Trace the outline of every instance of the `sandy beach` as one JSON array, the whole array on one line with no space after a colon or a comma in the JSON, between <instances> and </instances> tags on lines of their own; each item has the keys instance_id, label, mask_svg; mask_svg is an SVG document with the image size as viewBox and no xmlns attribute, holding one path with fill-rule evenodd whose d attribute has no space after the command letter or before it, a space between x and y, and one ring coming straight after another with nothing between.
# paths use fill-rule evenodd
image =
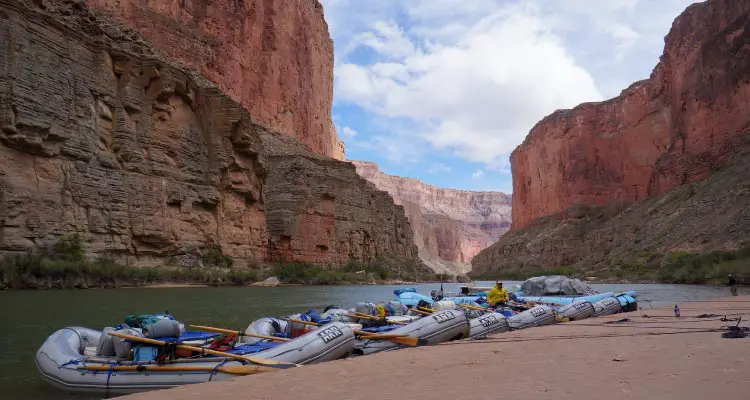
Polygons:
<instances>
[{"instance_id":1,"label":"sandy beach","mask_svg":"<svg viewBox=\"0 0 750 400\"><path fill-rule=\"evenodd\" d=\"M725 316L730 319L743 317L741 326L750 326L750 295L680 304L681 318L674 318L672 308L655 308L581 321L498 334L484 340L451 342L429 347L413 348L307 366L301 368L122 397L128 400L211 399L216 400L244 398L261 399L396 399L413 395L455 399L599 399L675 399L746 398L750 392L750 337L735 339L722 338L722 327L738 322L720 320ZM703 314L719 315L706 318L695 318ZM611 323L625 318L630 321Z\"/></svg>"}]
</instances>

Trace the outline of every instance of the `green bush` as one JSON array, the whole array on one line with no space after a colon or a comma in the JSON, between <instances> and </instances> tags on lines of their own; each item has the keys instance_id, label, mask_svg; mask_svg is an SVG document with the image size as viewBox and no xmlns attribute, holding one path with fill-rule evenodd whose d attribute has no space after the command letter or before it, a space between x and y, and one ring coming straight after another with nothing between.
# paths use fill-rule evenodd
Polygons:
<instances>
[{"instance_id":1,"label":"green bush","mask_svg":"<svg viewBox=\"0 0 750 400\"><path fill-rule=\"evenodd\" d=\"M223 254L221 247L217 245L213 245L206 248L201 251L201 259L204 265L204 266L213 267L229 268L233 267L234 262L232 257L228 255Z\"/></svg>"},{"instance_id":2,"label":"green bush","mask_svg":"<svg viewBox=\"0 0 750 400\"><path fill-rule=\"evenodd\" d=\"M64 260L72 262L83 262L84 258L84 251L79 234L77 233L73 233L75 234L62 236L54 246L55 252Z\"/></svg>"}]
</instances>

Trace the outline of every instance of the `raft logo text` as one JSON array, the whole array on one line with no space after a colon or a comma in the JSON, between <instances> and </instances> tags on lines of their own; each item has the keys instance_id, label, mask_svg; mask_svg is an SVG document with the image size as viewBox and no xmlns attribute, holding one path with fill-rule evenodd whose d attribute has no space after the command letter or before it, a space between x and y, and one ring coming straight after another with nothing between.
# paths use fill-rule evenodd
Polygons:
<instances>
[{"instance_id":1,"label":"raft logo text","mask_svg":"<svg viewBox=\"0 0 750 400\"><path fill-rule=\"evenodd\" d=\"M531 309L530 312L534 317L539 317L545 314L546 314L546 310L543 308L533 308L535 309Z\"/></svg>"},{"instance_id":2,"label":"raft logo text","mask_svg":"<svg viewBox=\"0 0 750 400\"><path fill-rule=\"evenodd\" d=\"M439 324L441 324L447 321L451 320L455 318L455 314L451 312L442 312L432 316L432 318L436 320Z\"/></svg>"},{"instance_id":3,"label":"raft logo text","mask_svg":"<svg viewBox=\"0 0 750 400\"><path fill-rule=\"evenodd\" d=\"M343 333L337 326L333 326L323 330L323 331L317 334L323 341L326 344L337 338L342 337Z\"/></svg>"},{"instance_id":4,"label":"raft logo text","mask_svg":"<svg viewBox=\"0 0 750 400\"><path fill-rule=\"evenodd\" d=\"M480 317L479 320L480 324L484 327L488 327L492 325L496 324L499 322L497 318L493 315L489 315L491 316L484 317Z\"/></svg>"}]
</instances>

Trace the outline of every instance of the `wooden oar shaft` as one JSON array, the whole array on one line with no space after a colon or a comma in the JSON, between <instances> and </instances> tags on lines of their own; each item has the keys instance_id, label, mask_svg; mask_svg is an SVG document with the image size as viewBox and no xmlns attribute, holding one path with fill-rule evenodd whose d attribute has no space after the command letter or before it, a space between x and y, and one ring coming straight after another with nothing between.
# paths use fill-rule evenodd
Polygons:
<instances>
[{"instance_id":1,"label":"wooden oar shaft","mask_svg":"<svg viewBox=\"0 0 750 400\"><path fill-rule=\"evenodd\" d=\"M288 319L280 318L280 319L288 322L297 323L305 325L318 327L320 325L317 323L309 321L305 321L294 319Z\"/></svg>"},{"instance_id":2,"label":"wooden oar shaft","mask_svg":"<svg viewBox=\"0 0 750 400\"><path fill-rule=\"evenodd\" d=\"M345 316L347 316L353 318L365 319L374 320L380 320L381 318L366 314L360 313L355 311L354 313L358 315L345 314ZM401 325L405 325L408 323L402 322L392 321L388 321L386 317L386 321L390 324Z\"/></svg>"},{"instance_id":3,"label":"wooden oar shaft","mask_svg":"<svg viewBox=\"0 0 750 400\"><path fill-rule=\"evenodd\" d=\"M419 307L418 306L419 310L431 313L437 312L435 311L438 311L431 308L423 307Z\"/></svg>"},{"instance_id":4,"label":"wooden oar shaft","mask_svg":"<svg viewBox=\"0 0 750 400\"><path fill-rule=\"evenodd\" d=\"M400 338L407 337L410 335L404 334L381 334L370 332L359 330L354 330L354 333L358 335L363 338L372 339L385 339Z\"/></svg>"},{"instance_id":5,"label":"wooden oar shaft","mask_svg":"<svg viewBox=\"0 0 750 400\"><path fill-rule=\"evenodd\" d=\"M240 331L234 331L229 329L219 328L207 326L193 325L189 325L193 328L198 329L205 331L208 331L227 334L236 334L241 336L245 336L258 338L265 339L283 342L291 340L286 338L277 337L244 332Z\"/></svg>"},{"instance_id":6,"label":"wooden oar shaft","mask_svg":"<svg viewBox=\"0 0 750 400\"><path fill-rule=\"evenodd\" d=\"M489 310L484 308L465 304L459 304L460 307L462 307L474 310L483 311L487 311Z\"/></svg>"},{"instance_id":7,"label":"wooden oar shaft","mask_svg":"<svg viewBox=\"0 0 750 400\"><path fill-rule=\"evenodd\" d=\"M77 368L82 370L97 371L151 371L170 372L213 371L232 374L245 375L276 371L278 369L254 365L242 365L214 367L208 366L172 366L150 365L117 366L97 365L92 365L88 366L84 365Z\"/></svg>"},{"instance_id":8,"label":"wooden oar shaft","mask_svg":"<svg viewBox=\"0 0 750 400\"><path fill-rule=\"evenodd\" d=\"M429 315L432 313L424 311L423 311L419 309L413 308L412 307L411 311L424 315Z\"/></svg>"},{"instance_id":9,"label":"wooden oar shaft","mask_svg":"<svg viewBox=\"0 0 750 400\"><path fill-rule=\"evenodd\" d=\"M258 364L295 366L299 366L297 364L257 358L253 357L248 357L241 355L223 352L205 348L181 344L175 346L180 349L190 350L204 354L211 354L250 362ZM134 336L119 333L110 331L108 334L114 336L138 342L151 344L159 346L164 346L168 344L162 341Z\"/></svg>"}]
</instances>

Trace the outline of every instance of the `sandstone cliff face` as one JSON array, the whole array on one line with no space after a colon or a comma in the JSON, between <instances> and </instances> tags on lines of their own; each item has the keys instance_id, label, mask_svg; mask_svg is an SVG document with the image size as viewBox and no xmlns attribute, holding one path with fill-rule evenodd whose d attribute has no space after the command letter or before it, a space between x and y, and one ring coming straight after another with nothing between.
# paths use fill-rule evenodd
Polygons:
<instances>
[{"instance_id":1,"label":"sandstone cliff face","mask_svg":"<svg viewBox=\"0 0 750 400\"><path fill-rule=\"evenodd\" d=\"M704 254L719 250L732 251L750 247L750 153L738 155L721 169L707 179L681 186L665 194L634 203L623 209L610 206L578 207L564 219L551 216L539 219L530 226L508 232L496 243L474 257L471 275L487 277L509 271L520 271L526 273L537 273L544 268L570 266L586 271L586 276L637 276L658 274L664 262L669 260L670 254L685 252Z\"/></svg>"},{"instance_id":2,"label":"sandstone cliff face","mask_svg":"<svg viewBox=\"0 0 750 400\"><path fill-rule=\"evenodd\" d=\"M318 0L188 0L85 0L90 7L104 11L135 31L172 59L177 60L194 69L218 85L221 90L246 108L254 119L272 130L297 138L315 153L342 159L330 114L332 99L333 47L323 15L323 10Z\"/></svg>"},{"instance_id":3,"label":"sandstone cliff face","mask_svg":"<svg viewBox=\"0 0 750 400\"><path fill-rule=\"evenodd\" d=\"M358 176L352 165L313 154L294 139L274 133L255 123L246 110L208 81L162 59L136 33L123 30L76 2L27 2L0 0L0 75L0 253L48 248L63 235L76 232L82 237L88 258L108 256L130 265L162 264L171 255L216 244L236 261L303 260L331 266L348 260L369 261L383 254L401 258L416 258L417 252L403 209Z\"/></svg>"},{"instance_id":4,"label":"sandstone cliff face","mask_svg":"<svg viewBox=\"0 0 750 400\"><path fill-rule=\"evenodd\" d=\"M467 273L473 256L499 239L502 234L508 230L510 213L510 196L500 192L476 192L461 190L444 189L425 184L416 179L393 176L382 173L376 164L370 162L352 161L360 175L372 183L379 189L389 193L397 204L402 204L414 230L414 240L420 250L421 259L438 272Z\"/></svg>"},{"instance_id":5,"label":"sandstone cliff face","mask_svg":"<svg viewBox=\"0 0 750 400\"><path fill-rule=\"evenodd\" d=\"M675 21L665 40L664 54L649 79L635 83L615 98L604 102L583 104L571 110L557 111L539 122L511 156L513 176L513 229L523 228L536 218L561 212L574 205L603 205L608 202L627 203L649 198L684 184L704 178L727 161L732 154L750 143L750 26L750 0L710 0L689 6Z\"/></svg>"}]
</instances>

